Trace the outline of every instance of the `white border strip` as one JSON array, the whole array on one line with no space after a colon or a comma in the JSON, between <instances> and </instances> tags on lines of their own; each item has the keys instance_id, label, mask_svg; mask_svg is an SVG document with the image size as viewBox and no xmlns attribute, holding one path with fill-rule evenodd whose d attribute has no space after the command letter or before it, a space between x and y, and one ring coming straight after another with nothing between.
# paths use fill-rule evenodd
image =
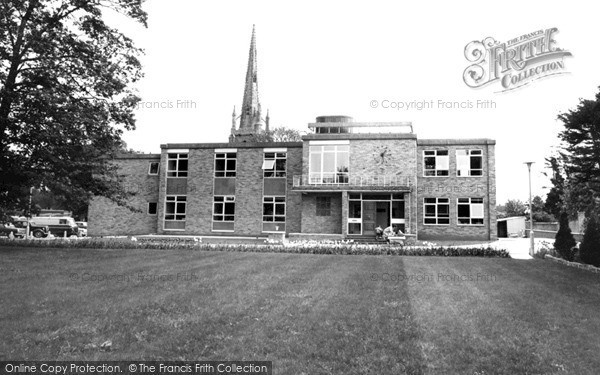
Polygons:
<instances>
[{"instance_id":1,"label":"white border strip","mask_svg":"<svg viewBox=\"0 0 600 375\"><path fill-rule=\"evenodd\" d=\"M237 148L222 148L220 149L215 149L214 152L217 153L230 153L237 152Z\"/></svg>"},{"instance_id":2,"label":"white border strip","mask_svg":"<svg viewBox=\"0 0 600 375\"><path fill-rule=\"evenodd\" d=\"M317 140L313 141L309 141L309 145L347 145L351 142L348 140Z\"/></svg>"},{"instance_id":3,"label":"white border strip","mask_svg":"<svg viewBox=\"0 0 600 375\"><path fill-rule=\"evenodd\" d=\"M265 148L264 147L263 152L287 152L287 148Z\"/></svg>"}]
</instances>

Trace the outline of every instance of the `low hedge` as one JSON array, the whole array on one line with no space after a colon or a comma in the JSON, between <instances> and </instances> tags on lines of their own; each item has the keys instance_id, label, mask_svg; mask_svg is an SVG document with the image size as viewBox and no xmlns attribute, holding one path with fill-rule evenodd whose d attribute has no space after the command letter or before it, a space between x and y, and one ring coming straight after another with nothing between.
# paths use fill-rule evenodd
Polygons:
<instances>
[{"instance_id":1,"label":"low hedge","mask_svg":"<svg viewBox=\"0 0 600 375\"><path fill-rule=\"evenodd\" d=\"M11 247L84 249L149 249L162 250L181 249L205 251L224 251L247 252L277 253L318 254L343 255L395 255L418 256L445 256L449 257L464 256L510 258L509 253L503 249L498 250L490 247L470 247L466 248L460 247L428 246L402 246L382 244L375 245L355 244L348 242L331 242L327 243L303 242L290 242L283 244L266 243L262 244L207 244L198 240L154 239L147 239L141 240L126 238L107 239L103 238L85 238L81 239L65 239L43 240L32 239L26 240L10 240L4 239L0 240L0 246Z\"/></svg>"}]
</instances>

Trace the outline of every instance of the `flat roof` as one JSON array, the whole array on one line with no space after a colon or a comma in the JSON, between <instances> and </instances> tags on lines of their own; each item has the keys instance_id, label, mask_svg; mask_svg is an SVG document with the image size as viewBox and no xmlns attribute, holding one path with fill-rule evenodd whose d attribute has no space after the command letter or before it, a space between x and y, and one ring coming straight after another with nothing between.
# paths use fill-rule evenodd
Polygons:
<instances>
[{"instance_id":1,"label":"flat roof","mask_svg":"<svg viewBox=\"0 0 600 375\"><path fill-rule=\"evenodd\" d=\"M160 145L161 149L200 149L223 148L275 148L279 147L296 148L301 148L303 144L302 142L236 142L232 143L169 143Z\"/></svg>"},{"instance_id":2,"label":"flat roof","mask_svg":"<svg viewBox=\"0 0 600 375\"><path fill-rule=\"evenodd\" d=\"M417 139L417 145L438 145L442 146L447 145L471 145L475 144L482 145L495 145L496 141L492 139L484 138L467 138L463 139L458 138L454 139Z\"/></svg>"}]
</instances>

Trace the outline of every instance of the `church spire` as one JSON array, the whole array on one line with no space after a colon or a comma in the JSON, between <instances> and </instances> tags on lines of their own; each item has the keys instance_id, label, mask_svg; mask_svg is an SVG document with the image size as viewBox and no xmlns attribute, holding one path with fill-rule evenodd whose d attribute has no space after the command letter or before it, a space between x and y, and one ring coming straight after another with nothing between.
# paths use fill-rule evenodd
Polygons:
<instances>
[{"instance_id":1,"label":"church spire","mask_svg":"<svg viewBox=\"0 0 600 375\"><path fill-rule=\"evenodd\" d=\"M256 37L255 26L253 25L252 33L249 51L248 63L244 89L243 101L239 118L239 127L235 130L235 122L237 119L234 115L230 138L230 142L239 142L252 141L255 135L263 132L266 125L265 121L262 117L261 108L259 98L257 72L257 60Z\"/></svg>"},{"instance_id":2,"label":"church spire","mask_svg":"<svg viewBox=\"0 0 600 375\"><path fill-rule=\"evenodd\" d=\"M241 119L240 124L240 128L248 128L253 129L258 122L260 122L260 106L258 90L257 69L257 62L256 41L255 26L253 25L249 54L245 85L242 107Z\"/></svg>"}]
</instances>

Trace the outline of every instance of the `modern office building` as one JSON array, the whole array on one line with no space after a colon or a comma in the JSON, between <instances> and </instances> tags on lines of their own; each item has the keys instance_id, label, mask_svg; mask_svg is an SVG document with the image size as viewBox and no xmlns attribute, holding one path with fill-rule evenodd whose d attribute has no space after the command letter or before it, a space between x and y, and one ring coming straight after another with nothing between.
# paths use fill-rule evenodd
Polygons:
<instances>
[{"instance_id":1,"label":"modern office building","mask_svg":"<svg viewBox=\"0 0 600 375\"><path fill-rule=\"evenodd\" d=\"M239 117L234 111L228 143L162 144L160 154L127 154L116 159L129 189L136 193L130 202L139 212L116 205L104 198L95 198L89 208L89 235L117 235L166 234L211 236L265 236L271 233L280 233L299 238L334 238L373 237L375 228L391 225L422 240L488 240L497 238L495 206L495 141L488 139L418 139L409 122L356 122L348 116L321 116L308 125L310 133L302 137L302 142L260 143L260 135L269 130L269 117L263 118L258 93L255 34L253 30L242 108Z\"/></svg>"}]
</instances>

